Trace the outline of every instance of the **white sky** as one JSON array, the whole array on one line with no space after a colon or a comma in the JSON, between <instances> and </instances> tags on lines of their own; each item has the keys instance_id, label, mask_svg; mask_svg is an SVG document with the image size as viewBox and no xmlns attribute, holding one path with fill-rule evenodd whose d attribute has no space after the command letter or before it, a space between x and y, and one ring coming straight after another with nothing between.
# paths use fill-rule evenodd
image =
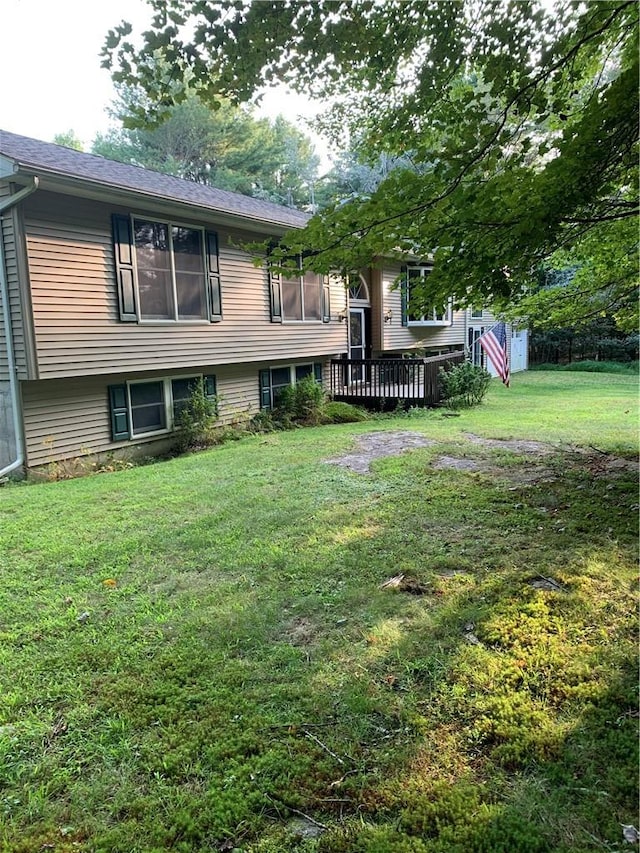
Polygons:
<instances>
[{"instance_id":1,"label":"white sky","mask_svg":"<svg viewBox=\"0 0 640 853\"><path fill-rule=\"evenodd\" d=\"M50 142L57 133L73 130L88 149L96 133L106 131L112 123L106 111L115 96L108 71L100 67L100 51L108 31L124 19L133 23L135 33L148 28L153 10L142 0L1 0L0 23L3 38L0 50L0 78L2 85L0 100L0 129ZM326 148L303 124L301 116L313 116L313 107L306 98L279 91L266 96L262 112L272 117L280 113L313 138L319 153L326 162Z\"/></svg>"}]
</instances>

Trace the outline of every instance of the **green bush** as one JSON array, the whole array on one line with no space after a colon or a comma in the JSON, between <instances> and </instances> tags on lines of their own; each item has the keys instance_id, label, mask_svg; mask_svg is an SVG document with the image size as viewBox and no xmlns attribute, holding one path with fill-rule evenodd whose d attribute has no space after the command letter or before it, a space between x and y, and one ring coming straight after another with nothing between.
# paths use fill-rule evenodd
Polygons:
<instances>
[{"instance_id":1,"label":"green bush","mask_svg":"<svg viewBox=\"0 0 640 853\"><path fill-rule=\"evenodd\" d=\"M323 423L342 423L361 422L369 419L369 414L361 408L345 402L335 401L330 401L325 404L323 411Z\"/></svg>"},{"instance_id":2,"label":"green bush","mask_svg":"<svg viewBox=\"0 0 640 853\"><path fill-rule=\"evenodd\" d=\"M194 385L191 395L178 414L175 424L177 432L175 446L178 452L185 452L189 449L207 445L218 414L216 397L208 397L205 392L203 381L201 377Z\"/></svg>"},{"instance_id":3,"label":"green bush","mask_svg":"<svg viewBox=\"0 0 640 853\"><path fill-rule=\"evenodd\" d=\"M306 376L295 384L297 385L284 387L278 395L275 407L271 410L263 410L257 413L246 426L249 432L261 433L291 429L301 426L310 426L333 422L326 418L327 399L322 385L316 381L313 376Z\"/></svg>"},{"instance_id":4,"label":"green bush","mask_svg":"<svg viewBox=\"0 0 640 853\"><path fill-rule=\"evenodd\" d=\"M283 389L279 396L274 414L275 419L281 421L286 425L288 420L296 424L316 425L321 423L326 399L323 387L313 376L306 376L294 385Z\"/></svg>"},{"instance_id":5,"label":"green bush","mask_svg":"<svg viewBox=\"0 0 640 853\"><path fill-rule=\"evenodd\" d=\"M253 416L247 425L247 431L251 433L257 433L259 434L272 432L279 428L277 423L274 419L273 414L270 410L261 410Z\"/></svg>"},{"instance_id":6,"label":"green bush","mask_svg":"<svg viewBox=\"0 0 640 853\"><path fill-rule=\"evenodd\" d=\"M447 370L440 368L439 373L439 381L443 400L450 409L466 408L479 404L485 396L491 377L485 369L467 362L456 365Z\"/></svg>"}]
</instances>

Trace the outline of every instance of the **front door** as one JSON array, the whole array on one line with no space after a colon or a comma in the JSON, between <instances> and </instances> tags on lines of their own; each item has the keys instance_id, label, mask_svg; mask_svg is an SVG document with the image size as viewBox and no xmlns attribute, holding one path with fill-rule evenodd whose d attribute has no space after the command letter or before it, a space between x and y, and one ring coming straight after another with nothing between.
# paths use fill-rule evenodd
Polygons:
<instances>
[{"instance_id":1,"label":"front door","mask_svg":"<svg viewBox=\"0 0 640 853\"><path fill-rule=\"evenodd\" d=\"M470 326L468 330L468 347L471 357L471 361L474 365L481 366L483 365L483 352L480 344L478 340L484 332L485 330L483 326Z\"/></svg>"},{"instance_id":2,"label":"front door","mask_svg":"<svg viewBox=\"0 0 640 853\"><path fill-rule=\"evenodd\" d=\"M365 313L365 308L350 308L349 313L349 359L364 359L366 342ZM364 366L357 366L355 365L351 367L351 381L360 381L364 379Z\"/></svg>"}]
</instances>

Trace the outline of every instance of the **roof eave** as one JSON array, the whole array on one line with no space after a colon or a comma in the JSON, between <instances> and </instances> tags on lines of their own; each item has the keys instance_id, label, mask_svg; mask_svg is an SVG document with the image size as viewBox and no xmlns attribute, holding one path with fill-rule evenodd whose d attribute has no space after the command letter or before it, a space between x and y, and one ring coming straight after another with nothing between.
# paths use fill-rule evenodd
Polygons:
<instances>
[{"instance_id":1,"label":"roof eave","mask_svg":"<svg viewBox=\"0 0 640 853\"><path fill-rule=\"evenodd\" d=\"M237 213L223 208L168 196L164 196L149 190L121 186L107 181L68 174L51 168L20 162L0 155L0 177L10 177L18 182L21 177L27 179L37 176L41 179L41 189L60 190L61 186L86 191L78 194L99 199L104 197L105 190L111 198L118 197L125 199L136 198L144 199L148 202L153 202L153 206L174 207L196 211L201 215L214 215L217 221L236 226L241 225L246 229L262 231L275 228L281 231L303 227L303 223L297 225L270 218L256 216L249 213ZM2 168L8 169L11 163L13 168L4 175ZM94 192L85 192L93 188Z\"/></svg>"}]
</instances>

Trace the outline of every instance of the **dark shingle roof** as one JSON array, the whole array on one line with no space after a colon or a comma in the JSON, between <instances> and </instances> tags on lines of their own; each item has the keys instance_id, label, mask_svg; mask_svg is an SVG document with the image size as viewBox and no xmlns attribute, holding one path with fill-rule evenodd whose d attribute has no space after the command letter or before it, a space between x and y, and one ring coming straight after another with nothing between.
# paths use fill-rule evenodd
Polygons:
<instances>
[{"instance_id":1,"label":"dark shingle roof","mask_svg":"<svg viewBox=\"0 0 640 853\"><path fill-rule=\"evenodd\" d=\"M0 130L0 154L12 160L22 167L37 174L38 170L61 177L79 178L108 187L140 192L168 200L196 205L206 209L288 227L302 227L310 217L305 213L272 203L160 173L141 167L124 164L95 155L79 152L65 147Z\"/></svg>"}]
</instances>

